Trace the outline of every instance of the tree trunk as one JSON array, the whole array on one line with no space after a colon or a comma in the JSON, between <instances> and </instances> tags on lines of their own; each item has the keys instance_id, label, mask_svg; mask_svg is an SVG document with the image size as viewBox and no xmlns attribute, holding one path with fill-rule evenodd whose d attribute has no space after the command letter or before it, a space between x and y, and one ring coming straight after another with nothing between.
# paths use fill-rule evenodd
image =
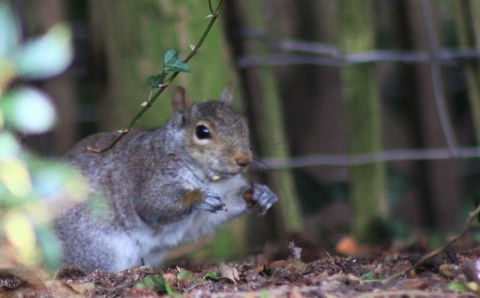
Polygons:
<instances>
[{"instance_id":1,"label":"tree trunk","mask_svg":"<svg viewBox=\"0 0 480 298\"><path fill-rule=\"evenodd\" d=\"M163 52L173 48L180 50L179 58L185 58L191 50L189 45L195 45L200 38L209 21L204 18L210 14L207 1L164 1L146 0L141 1L117 0L90 0L90 7L95 55L100 66L104 57L107 76L105 84L98 87L101 95L101 107L98 114L101 130L117 130L126 126L148 98L150 90L146 83L148 77L160 73L163 65ZM235 74L229 62L228 52L221 35L221 27L218 22L210 33L200 51L189 63L191 73L181 73L172 84L185 86L193 101L203 101L210 98L218 98L226 85L235 78ZM140 121L140 125L149 127L161 125L171 114L170 100L173 88L168 88L150 111L146 113Z\"/></svg>"},{"instance_id":2,"label":"tree trunk","mask_svg":"<svg viewBox=\"0 0 480 298\"><path fill-rule=\"evenodd\" d=\"M459 175L460 165L456 160L440 160L438 161L423 161L422 164L421 174L425 175L425 179L428 196L421 196L418 203L422 208L422 218L424 222L424 226L428 228L443 231L450 231L454 229L461 209L460 205L460 179ZM435 105L432 77L430 71L429 65L417 65L413 74L415 82L416 102L415 106L417 113L422 142L421 147L426 148L443 148L447 146L441 123ZM413 50L420 51L426 51L428 48L428 37L425 28L425 21L423 17L420 2L416 0L406 0L409 17L411 23L409 36L412 40ZM437 3L432 1L429 6L436 7L431 3Z\"/></svg>"},{"instance_id":3,"label":"tree trunk","mask_svg":"<svg viewBox=\"0 0 480 298\"><path fill-rule=\"evenodd\" d=\"M255 144L260 156L264 157L285 159L289 154L280 99L278 91L279 87L272 67L261 67L242 70L240 74L244 90L248 99L248 112L253 127ZM254 0L246 1L245 0L228 2L233 4L233 10L229 10L230 20L229 26L231 42L236 58L246 55L268 54L269 50L264 43L251 41L245 36L247 28L255 28L269 35L271 29L265 22L266 15L271 11L272 7L268 6L268 2ZM268 171L268 181L274 188L279 197L279 202L274 209L277 213L277 232L279 237L286 239L287 232L299 233L303 231L303 220L300 210L298 199L295 193L295 187L291 169L278 169Z\"/></svg>"},{"instance_id":4,"label":"tree trunk","mask_svg":"<svg viewBox=\"0 0 480 298\"><path fill-rule=\"evenodd\" d=\"M350 154L376 153L382 150L382 118L381 106L376 83L375 65L370 64L357 64L343 67L342 72L342 79L344 86L344 98L346 103L348 127L349 148ZM386 219L388 203L385 188L385 166L383 162L376 162L369 164L350 167L350 194L353 210L353 218L352 229L354 237L361 242L375 242L380 240L375 238L378 221ZM375 46L374 42L373 11L372 1L356 2L342 0L338 2L340 30L340 44L344 53L349 54L373 50Z\"/></svg>"},{"instance_id":5,"label":"tree trunk","mask_svg":"<svg viewBox=\"0 0 480 298\"><path fill-rule=\"evenodd\" d=\"M474 33L480 33L480 22L476 19L480 14L480 5L478 5L478 1L452 1L455 14L455 22L459 45L462 48L470 48L480 44L480 35ZM480 142L480 85L478 63L473 63L469 61L463 65L463 67L467 81L468 97L473 120L474 129L477 146ZM473 24L473 29L471 25L473 20L477 20Z\"/></svg>"}]
</instances>

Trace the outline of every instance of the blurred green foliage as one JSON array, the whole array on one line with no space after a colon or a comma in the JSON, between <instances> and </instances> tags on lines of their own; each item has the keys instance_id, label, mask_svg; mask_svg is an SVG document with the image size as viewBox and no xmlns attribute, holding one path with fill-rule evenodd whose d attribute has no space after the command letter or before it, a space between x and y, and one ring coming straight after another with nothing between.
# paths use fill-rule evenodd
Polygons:
<instances>
[{"instance_id":1,"label":"blurred green foliage","mask_svg":"<svg viewBox=\"0 0 480 298\"><path fill-rule=\"evenodd\" d=\"M60 247L48 223L61 209L61 203L67 198L79 201L82 197L82 178L73 168L59 161L41 159L22 147L18 136L45 133L54 126L56 119L55 109L49 96L37 88L12 82L45 79L58 75L68 67L72 59L71 32L66 25L55 25L43 36L22 42L18 21L6 3L0 1L0 239L0 263L2 268L20 265L30 267L41 265L52 268L59 265Z\"/></svg>"}]
</instances>

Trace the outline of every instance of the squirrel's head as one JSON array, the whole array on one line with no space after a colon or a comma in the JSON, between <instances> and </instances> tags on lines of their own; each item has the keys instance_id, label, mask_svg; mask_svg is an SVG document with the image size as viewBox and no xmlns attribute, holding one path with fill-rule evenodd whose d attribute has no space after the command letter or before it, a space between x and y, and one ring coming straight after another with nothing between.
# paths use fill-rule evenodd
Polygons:
<instances>
[{"instance_id":1,"label":"squirrel's head","mask_svg":"<svg viewBox=\"0 0 480 298\"><path fill-rule=\"evenodd\" d=\"M250 148L249 133L244 116L237 112L231 107L232 95L232 83L226 87L221 96L220 100L191 104L183 87L176 87L172 101L174 112L172 120L173 124L182 134L182 143L186 152L200 167L209 179L216 180L231 177L244 171L252 161L252 153Z\"/></svg>"}]
</instances>

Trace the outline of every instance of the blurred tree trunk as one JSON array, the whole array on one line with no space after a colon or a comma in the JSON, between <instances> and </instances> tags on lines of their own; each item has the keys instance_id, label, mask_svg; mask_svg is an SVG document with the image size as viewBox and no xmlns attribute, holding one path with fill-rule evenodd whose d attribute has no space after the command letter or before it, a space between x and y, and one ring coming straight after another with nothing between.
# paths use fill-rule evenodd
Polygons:
<instances>
[{"instance_id":1,"label":"blurred tree trunk","mask_svg":"<svg viewBox=\"0 0 480 298\"><path fill-rule=\"evenodd\" d=\"M94 48L94 52L97 68L104 67L106 76L98 87L100 102L98 116L102 130L117 130L125 127L140 109L140 104L147 100L151 89L145 84L148 77L160 73L163 65L163 53L172 48L179 49L179 58L185 58L191 50L189 45L195 45L202 35L210 19L204 17L211 14L207 1L144 0L140 1L120 0L89 0ZM220 21L214 25L199 52L189 63L191 73L179 75L172 85L184 85L193 101L203 101L210 98L218 98L229 81L235 81L235 75L222 34ZM246 248L243 221L236 221L233 228L227 228L218 233L217 242L213 244L213 255L218 258L226 258L238 253ZM139 125L143 127L155 127L165 123L171 114L171 93L174 88L170 87L141 119ZM238 96L234 104L239 105ZM211 1L214 6L217 1ZM237 232L232 235L232 229Z\"/></svg>"},{"instance_id":2,"label":"blurred tree trunk","mask_svg":"<svg viewBox=\"0 0 480 298\"><path fill-rule=\"evenodd\" d=\"M248 99L248 110L254 134L254 139L257 150L262 157L277 158L283 159L288 157L289 153L280 99L278 93L279 87L272 67L264 66L265 67L251 68L241 70L242 90ZM227 28L235 58L239 58L245 55L269 55L269 50L265 44L246 37L247 28L254 28L268 35L271 34L272 29L264 20L272 11L271 3L266 1L248 0L228 1L229 22ZM298 199L295 193L295 187L291 170L285 169L278 169L268 171L268 184L272 186L279 197L279 201L274 208L276 212L276 224L278 236L283 239L287 239L287 232L299 233L303 231L303 219L300 211Z\"/></svg>"},{"instance_id":3,"label":"blurred tree trunk","mask_svg":"<svg viewBox=\"0 0 480 298\"><path fill-rule=\"evenodd\" d=\"M200 38L209 21L206 17L210 12L207 1L190 1L154 0L135 1L123 0L89 0L92 23L92 31L95 55L98 65L106 68L106 83L98 87L101 95L99 118L102 130L118 130L126 125L140 109L140 105L148 99L150 89L146 84L147 78L160 72L163 65L163 53L172 48L179 49L179 58L185 58L191 50L189 45L195 45ZM192 73L181 73L172 84L185 86L193 101L201 101L210 98L218 98L228 82L235 79L235 74L229 62L228 53L221 34L221 25L216 23L196 57L189 62ZM139 125L151 127L164 123L170 115L170 103L172 88L168 88L152 109L143 116ZM214 6L217 1L212 1Z\"/></svg>"},{"instance_id":4,"label":"blurred tree trunk","mask_svg":"<svg viewBox=\"0 0 480 298\"><path fill-rule=\"evenodd\" d=\"M480 16L480 5L478 1L457 1L453 0L452 4L454 8L455 16L455 22L459 45L462 48L468 48L475 47L479 48L480 42L480 22L478 19ZM463 64L464 71L467 81L468 96L472 115L476 139L476 145L480 144L480 85L478 63L473 63L469 61Z\"/></svg>"},{"instance_id":5,"label":"blurred tree trunk","mask_svg":"<svg viewBox=\"0 0 480 298\"><path fill-rule=\"evenodd\" d=\"M342 79L345 91L344 95L347 111L349 150L351 154L376 153L382 150L382 118L381 106L376 83L375 64L358 64L346 66L342 69ZM383 162L375 162L370 164L354 166L350 167L350 197L352 202L353 212L352 232L355 238L361 242L375 242L382 239L375 238L378 227L377 224L386 218L388 202L385 189L385 166ZM347 54L369 51L375 49L373 20L372 1L356 2L345 0L339 0L338 5L340 32L340 42L342 51Z\"/></svg>"},{"instance_id":6,"label":"blurred tree trunk","mask_svg":"<svg viewBox=\"0 0 480 298\"><path fill-rule=\"evenodd\" d=\"M423 224L426 228L446 231L454 230L461 209L460 194L460 178L459 174L460 164L453 160L446 160L432 161L421 161L421 174L425 175L426 186L426 195L420 197L418 202L422 209L422 216ZM417 110L416 114L420 125L421 143L421 148L445 148L447 145L437 111L435 107L435 102L433 92L433 84L429 65L417 65L414 70L415 92L417 101L413 107ZM410 31L408 35L411 39L414 51L428 51L428 37L425 28L425 21L422 14L421 3L415 0L406 1L410 25ZM432 4L437 2L431 2L431 7L437 7ZM435 17L434 25L437 26ZM431 13L435 16L435 10Z\"/></svg>"},{"instance_id":7,"label":"blurred tree trunk","mask_svg":"<svg viewBox=\"0 0 480 298\"><path fill-rule=\"evenodd\" d=\"M383 67L391 67L391 77L381 76L384 81L382 98L386 98L389 113L384 116L386 129L389 133L385 137L386 146L390 148L420 148L424 147L423 133L420 128L421 127L423 111L418 106L418 91L416 87L417 83L414 75L416 68L415 64L401 63L386 63ZM433 222L433 215L428 212L431 208L431 190L428 177L428 169L424 160L406 160L401 162L389 163L388 167L412 177L413 183L407 177L407 190L398 202L391 202L393 197L389 196L391 204L391 215L404 221L414 230L423 229ZM388 19L389 24L379 24L383 30L389 30L389 36L396 36L387 47L407 52L415 49L412 45L411 30L416 26L409 17L407 1L392 2L392 15L382 16ZM397 118L399 128L394 130L390 127Z\"/></svg>"},{"instance_id":8,"label":"blurred tree trunk","mask_svg":"<svg viewBox=\"0 0 480 298\"><path fill-rule=\"evenodd\" d=\"M325 153L346 154L346 131L345 106L341 99L340 72L338 67L315 65L294 65L290 66L277 66L273 68L283 108L285 132L288 138L292 156L305 156ZM267 0L264 16L268 29L266 37L270 47L270 53L277 56L282 55L290 56L296 53L283 49L279 41L295 41L336 44L338 40L336 9L336 3L328 0L313 1L309 0ZM346 185L342 182L347 181L347 169L343 167L305 167L292 170L294 174L297 194L301 202L306 235L311 239L328 236L324 232L333 226L349 226L350 216L336 213L334 216L329 208L323 208L334 199L324 190L332 185ZM347 202L337 203L334 208L347 213L349 209ZM303 56L314 56L309 53L304 53Z\"/></svg>"}]
</instances>

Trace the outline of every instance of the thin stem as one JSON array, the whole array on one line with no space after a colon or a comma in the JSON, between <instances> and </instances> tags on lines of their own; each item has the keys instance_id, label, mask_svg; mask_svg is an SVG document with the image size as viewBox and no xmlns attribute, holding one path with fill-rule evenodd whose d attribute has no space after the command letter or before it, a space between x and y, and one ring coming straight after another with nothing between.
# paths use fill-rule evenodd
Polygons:
<instances>
[{"instance_id":1,"label":"thin stem","mask_svg":"<svg viewBox=\"0 0 480 298\"><path fill-rule=\"evenodd\" d=\"M138 121L143 115L153 104L156 100L163 92L173 81L177 76L180 72L174 72L164 83L160 85L159 90L151 97L147 103L135 116L130 122L127 127L128 128L122 130L115 140L108 146L102 149L87 147L87 151L88 150L95 153L101 153L109 150L113 148L121 139L127 135L138 122ZM220 0L220 1L216 9L212 14L211 20L202 35L200 39L195 46L195 47L190 53L184 60L185 64L186 63L197 54L198 51L204 42L215 22L219 16L222 9L224 5L223 4L225 0ZM209 4L211 8L210 0Z\"/></svg>"},{"instance_id":2,"label":"thin stem","mask_svg":"<svg viewBox=\"0 0 480 298\"><path fill-rule=\"evenodd\" d=\"M216 14L215 13L212 6L211 0L208 1L209 5L209 8L212 15Z\"/></svg>"}]
</instances>

